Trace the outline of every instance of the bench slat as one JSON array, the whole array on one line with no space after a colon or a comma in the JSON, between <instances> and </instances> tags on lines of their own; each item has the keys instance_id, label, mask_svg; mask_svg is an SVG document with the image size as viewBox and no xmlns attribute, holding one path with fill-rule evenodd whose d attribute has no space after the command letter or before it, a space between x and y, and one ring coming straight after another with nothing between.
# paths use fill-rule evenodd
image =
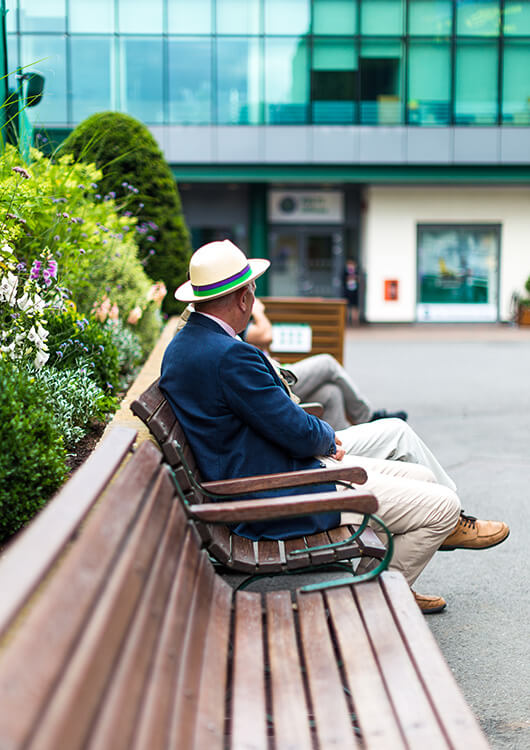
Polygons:
<instances>
[{"instance_id":1,"label":"bench slat","mask_svg":"<svg viewBox=\"0 0 530 750\"><path fill-rule=\"evenodd\" d=\"M347 545L341 547L335 550L336 560L342 560L351 557L357 557L361 554L357 540ZM349 527L343 526L328 530L329 541L332 543L337 543L345 540L352 536L352 532Z\"/></svg>"},{"instance_id":2,"label":"bench slat","mask_svg":"<svg viewBox=\"0 0 530 750\"><path fill-rule=\"evenodd\" d=\"M40 717L38 730L29 746L34 750L54 750L59 747L78 748L84 743L108 680L135 611L136 606L149 575L149 571L165 527L171 505L171 492L159 493L160 483L166 476L166 471L162 470L142 509L114 567L106 586L99 596L97 604L76 648L43 716Z\"/></svg>"},{"instance_id":3,"label":"bench slat","mask_svg":"<svg viewBox=\"0 0 530 750\"><path fill-rule=\"evenodd\" d=\"M204 650L204 657L201 675L197 711L197 722L195 728L193 746L196 750L223 750L225 739L225 697L228 686L227 681L231 607L233 591L220 577L215 576L212 606Z\"/></svg>"},{"instance_id":4,"label":"bench slat","mask_svg":"<svg viewBox=\"0 0 530 750\"><path fill-rule=\"evenodd\" d=\"M141 710L132 747L136 750L167 747L171 713L176 687L176 682L183 656L183 644L185 640L188 618L194 590L196 586L200 554L189 526L179 555L177 569L162 629Z\"/></svg>"},{"instance_id":5,"label":"bench slat","mask_svg":"<svg viewBox=\"0 0 530 750\"><path fill-rule=\"evenodd\" d=\"M331 549L323 549L325 550L310 551L309 553L312 563L317 565L329 563L333 562L336 558L334 551ZM331 541L326 533L318 533L306 537L306 540L309 547L315 547L323 545L329 545Z\"/></svg>"},{"instance_id":6,"label":"bench slat","mask_svg":"<svg viewBox=\"0 0 530 750\"><path fill-rule=\"evenodd\" d=\"M254 573L257 567L257 562L252 541L246 538L233 534L231 536L231 559L237 561L237 569L244 572Z\"/></svg>"},{"instance_id":7,"label":"bench slat","mask_svg":"<svg viewBox=\"0 0 530 750\"><path fill-rule=\"evenodd\" d=\"M325 593L349 688L353 698L354 708L367 750L405 750L405 745L389 699L363 622L350 589L332 589ZM363 586L377 587L378 583L367 583Z\"/></svg>"},{"instance_id":8,"label":"bench slat","mask_svg":"<svg viewBox=\"0 0 530 750\"><path fill-rule=\"evenodd\" d=\"M261 594L239 591L236 594L234 637L231 720L231 750L267 750L268 744L267 738L263 638ZM252 674L252 680L247 678Z\"/></svg>"},{"instance_id":9,"label":"bench slat","mask_svg":"<svg viewBox=\"0 0 530 750\"><path fill-rule=\"evenodd\" d=\"M128 428L115 428L102 444L102 450L95 451L48 504L22 533L15 543L4 552L0 566L0 636L4 633L26 599L39 584L53 564L65 544L78 527L107 485L129 451L136 437L136 431Z\"/></svg>"},{"instance_id":10,"label":"bench slat","mask_svg":"<svg viewBox=\"0 0 530 750\"><path fill-rule=\"evenodd\" d=\"M258 553L258 573L281 572L282 568L282 558L279 545L277 541L269 540L262 540L257 543Z\"/></svg>"},{"instance_id":11,"label":"bench slat","mask_svg":"<svg viewBox=\"0 0 530 750\"><path fill-rule=\"evenodd\" d=\"M160 443L164 443L168 437L175 423L176 418L169 402L164 400L153 415L149 421L149 428Z\"/></svg>"},{"instance_id":12,"label":"bench slat","mask_svg":"<svg viewBox=\"0 0 530 750\"><path fill-rule=\"evenodd\" d=\"M175 699L171 719L171 726L169 738L169 748L189 748L192 742L199 694L200 678L204 656L204 646L210 617L215 573L206 553L202 551L197 581L189 614L185 640L182 642L183 656L176 686Z\"/></svg>"},{"instance_id":13,"label":"bench slat","mask_svg":"<svg viewBox=\"0 0 530 750\"><path fill-rule=\"evenodd\" d=\"M61 674L70 652L74 647L109 572L115 563L116 555L145 495L145 490L159 465L159 453L153 445L146 444L125 467L104 495L104 502L100 503L88 519L81 535L73 544L67 557L61 562L41 597L34 603L23 624L13 635L12 640L0 659L0 736L17 748L23 744ZM21 669L21 664L31 664L31 669ZM24 708L23 718L17 708L22 704ZM108 450L108 443L101 450Z\"/></svg>"},{"instance_id":14,"label":"bench slat","mask_svg":"<svg viewBox=\"0 0 530 750\"><path fill-rule=\"evenodd\" d=\"M158 386L159 378L151 384L148 389L143 392L140 396L131 403L130 407L134 414L136 414L141 420L148 420L151 416L159 407L166 398Z\"/></svg>"},{"instance_id":15,"label":"bench slat","mask_svg":"<svg viewBox=\"0 0 530 750\"><path fill-rule=\"evenodd\" d=\"M267 638L271 678L272 708L275 743L276 748L310 748L312 745L308 719L310 712L305 699L305 691L300 666L291 594L287 591L266 593Z\"/></svg>"},{"instance_id":16,"label":"bench slat","mask_svg":"<svg viewBox=\"0 0 530 750\"><path fill-rule=\"evenodd\" d=\"M387 571L382 578L382 587L391 608L394 613L403 638L420 674L424 677L424 684L445 731L455 747L466 746L475 750L487 750L490 746L477 721L464 699L451 671L442 654L429 628L425 627L423 616L419 610L411 605L412 595L404 579L392 571Z\"/></svg>"},{"instance_id":17,"label":"bench slat","mask_svg":"<svg viewBox=\"0 0 530 750\"><path fill-rule=\"evenodd\" d=\"M423 685L409 658L407 650L387 605L383 592L379 586L360 585L354 589L355 596L371 641L380 669L384 676L385 684L403 733L411 750L447 750L448 746L425 692Z\"/></svg>"},{"instance_id":18,"label":"bench slat","mask_svg":"<svg viewBox=\"0 0 530 750\"><path fill-rule=\"evenodd\" d=\"M334 654L332 643L321 596L312 594L297 594L301 640L309 687L309 692L315 720L318 745L321 750L348 750L359 747L352 725L352 719Z\"/></svg>"},{"instance_id":19,"label":"bench slat","mask_svg":"<svg viewBox=\"0 0 530 750\"><path fill-rule=\"evenodd\" d=\"M186 528L185 522L179 524L176 512L177 505L173 505L166 529L149 574L149 579L135 614L134 622L113 673L111 686L103 698L103 706L87 746L92 749L107 750L111 747L115 750L129 750L153 655L162 624L163 618L175 572L178 558L176 551L181 546ZM167 479L170 494L172 490L169 478Z\"/></svg>"},{"instance_id":20,"label":"bench slat","mask_svg":"<svg viewBox=\"0 0 530 750\"><path fill-rule=\"evenodd\" d=\"M201 524L201 526L205 526L209 537L208 544L208 550L221 564L228 565L230 560L231 550L231 533L228 527L223 525Z\"/></svg>"},{"instance_id":21,"label":"bench slat","mask_svg":"<svg viewBox=\"0 0 530 750\"><path fill-rule=\"evenodd\" d=\"M284 542L285 546L286 566L288 570L293 570L299 568L308 567L310 564L310 560L309 553L298 554L290 559L289 553L295 550L303 549L307 547L306 539L302 537L301 538L291 539Z\"/></svg>"}]
</instances>

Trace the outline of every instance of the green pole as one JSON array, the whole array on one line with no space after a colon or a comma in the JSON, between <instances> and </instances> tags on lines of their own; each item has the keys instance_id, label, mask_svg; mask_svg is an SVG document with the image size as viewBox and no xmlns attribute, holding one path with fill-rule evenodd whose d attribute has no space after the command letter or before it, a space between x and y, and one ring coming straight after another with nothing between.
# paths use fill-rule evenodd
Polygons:
<instances>
[{"instance_id":1,"label":"green pole","mask_svg":"<svg viewBox=\"0 0 530 750\"><path fill-rule=\"evenodd\" d=\"M249 253L250 257L268 258L267 225L266 185L262 183L258 183L250 185L249 238ZM257 279L256 286L257 296L267 296L268 292L268 274L265 274Z\"/></svg>"}]
</instances>

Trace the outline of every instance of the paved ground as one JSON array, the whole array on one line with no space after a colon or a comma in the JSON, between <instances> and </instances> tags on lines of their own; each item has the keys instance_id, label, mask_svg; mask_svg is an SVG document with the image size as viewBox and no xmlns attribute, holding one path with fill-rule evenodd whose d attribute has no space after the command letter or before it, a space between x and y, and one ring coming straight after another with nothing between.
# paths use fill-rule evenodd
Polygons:
<instances>
[{"instance_id":1,"label":"paved ground","mask_svg":"<svg viewBox=\"0 0 530 750\"><path fill-rule=\"evenodd\" d=\"M417 582L419 592L442 594L449 603L446 613L427 619L436 639L495 750L526 750L530 747L529 632L530 602L528 573L530 532L530 330L499 326L369 326L347 331L345 366L377 408L407 409L410 423L428 443L456 481L465 510L482 518L504 518L513 529L509 540L498 548L481 552L462 551L439 553ZM276 579L267 579L259 588L285 586Z\"/></svg>"},{"instance_id":2,"label":"paved ground","mask_svg":"<svg viewBox=\"0 0 530 750\"><path fill-rule=\"evenodd\" d=\"M404 408L409 412L409 421L432 448L457 483L465 510L482 518L504 518L512 528L510 539L498 548L482 552L459 551L439 554L418 580L417 590L444 595L450 604L446 612L427 620L468 700L496 750L506 748L521 750L530 748L529 630L530 606L529 582L530 510L530 331L510 327L468 326L370 327L348 331L345 365L377 407Z\"/></svg>"}]
</instances>

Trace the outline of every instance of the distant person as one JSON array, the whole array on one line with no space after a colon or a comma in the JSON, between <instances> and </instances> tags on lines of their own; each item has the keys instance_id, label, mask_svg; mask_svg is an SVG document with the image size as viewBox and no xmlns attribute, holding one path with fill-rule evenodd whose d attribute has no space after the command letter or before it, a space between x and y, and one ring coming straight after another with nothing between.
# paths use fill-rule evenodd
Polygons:
<instances>
[{"instance_id":1,"label":"distant person","mask_svg":"<svg viewBox=\"0 0 530 750\"><path fill-rule=\"evenodd\" d=\"M384 418L396 417L406 421L408 414L404 411L390 413L383 409L374 411L368 399L364 396L343 367L330 354L321 354L305 358L284 368L280 367L280 376L299 400L306 402L319 402L324 406L324 412L322 418L336 430L342 430L353 424L360 424ZM241 334L245 341L257 347L270 356L269 350L272 339L272 325L266 315L263 303L256 297L253 307L251 320L246 330Z\"/></svg>"},{"instance_id":2,"label":"distant person","mask_svg":"<svg viewBox=\"0 0 530 750\"><path fill-rule=\"evenodd\" d=\"M343 275L343 296L347 302L347 322L350 326L358 322L359 306L359 276L356 262L352 259L348 259L346 262Z\"/></svg>"}]
</instances>

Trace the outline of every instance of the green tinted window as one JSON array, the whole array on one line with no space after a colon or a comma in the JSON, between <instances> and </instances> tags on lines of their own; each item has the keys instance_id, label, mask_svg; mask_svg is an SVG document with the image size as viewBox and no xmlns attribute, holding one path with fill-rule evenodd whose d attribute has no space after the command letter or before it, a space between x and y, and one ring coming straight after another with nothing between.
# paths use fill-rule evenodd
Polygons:
<instances>
[{"instance_id":1,"label":"green tinted window","mask_svg":"<svg viewBox=\"0 0 530 750\"><path fill-rule=\"evenodd\" d=\"M66 38L62 35L22 35L21 40L21 52L20 65L33 67L38 60L38 69L45 77L45 95L37 107L27 109L27 113L31 120L35 118L40 123L62 124L67 122L66 87Z\"/></svg>"},{"instance_id":2,"label":"green tinted window","mask_svg":"<svg viewBox=\"0 0 530 750\"><path fill-rule=\"evenodd\" d=\"M115 14L114 3L107 0L90 0L90 4L83 0L70 0L69 21L69 31L76 33L89 33L94 32L113 33L115 29Z\"/></svg>"},{"instance_id":3,"label":"green tinted window","mask_svg":"<svg viewBox=\"0 0 530 750\"><path fill-rule=\"evenodd\" d=\"M401 35L404 30L404 4L403 0L363 0L361 4L361 33L367 35Z\"/></svg>"},{"instance_id":4,"label":"green tinted window","mask_svg":"<svg viewBox=\"0 0 530 750\"><path fill-rule=\"evenodd\" d=\"M503 123L519 125L530 125L530 44L526 42L505 42L503 72L503 100L502 107Z\"/></svg>"},{"instance_id":5,"label":"green tinted window","mask_svg":"<svg viewBox=\"0 0 530 750\"><path fill-rule=\"evenodd\" d=\"M119 19L118 23L120 32L125 33L162 33L163 29L163 23L162 0L149 0L148 9L144 0L119 0Z\"/></svg>"},{"instance_id":6,"label":"green tinted window","mask_svg":"<svg viewBox=\"0 0 530 750\"><path fill-rule=\"evenodd\" d=\"M450 35L452 32L452 4L451 0L438 0L436 3L431 0L410 0L409 5L409 34L414 35Z\"/></svg>"},{"instance_id":7,"label":"green tinted window","mask_svg":"<svg viewBox=\"0 0 530 750\"><path fill-rule=\"evenodd\" d=\"M256 34L260 33L260 4L259 0L216 0L216 29L219 34Z\"/></svg>"},{"instance_id":8,"label":"green tinted window","mask_svg":"<svg viewBox=\"0 0 530 750\"><path fill-rule=\"evenodd\" d=\"M162 37L122 37L121 42L121 97L120 108L135 117L149 124L161 123L163 119L162 74Z\"/></svg>"},{"instance_id":9,"label":"green tinted window","mask_svg":"<svg viewBox=\"0 0 530 750\"><path fill-rule=\"evenodd\" d=\"M504 35L530 35L530 2L521 0L505 0L504 9Z\"/></svg>"},{"instance_id":10,"label":"green tinted window","mask_svg":"<svg viewBox=\"0 0 530 750\"><path fill-rule=\"evenodd\" d=\"M495 36L499 34L500 24L500 15L499 0L474 0L472 1L457 3L456 29L458 35Z\"/></svg>"},{"instance_id":11,"label":"green tinted window","mask_svg":"<svg viewBox=\"0 0 530 750\"><path fill-rule=\"evenodd\" d=\"M7 11L6 20L6 28L7 32L16 31L17 27L17 0L6 0L5 6Z\"/></svg>"},{"instance_id":12,"label":"green tinted window","mask_svg":"<svg viewBox=\"0 0 530 750\"><path fill-rule=\"evenodd\" d=\"M266 123L271 124L294 123L307 123L308 113L309 85L309 67L308 44L304 38L267 38L265 42L265 79Z\"/></svg>"},{"instance_id":13,"label":"green tinted window","mask_svg":"<svg viewBox=\"0 0 530 750\"><path fill-rule=\"evenodd\" d=\"M459 42L456 51L456 77L455 116L457 124L479 125L484 124L495 124L497 117L497 71L498 67L497 46L494 42L469 42Z\"/></svg>"},{"instance_id":14,"label":"green tinted window","mask_svg":"<svg viewBox=\"0 0 530 750\"><path fill-rule=\"evenodd\" d=\"M75 93L72 102L72 119L76 124L95 112L117 108L112 98L113 61L113 52L114 38L110 36L100 37L75 35L71 41L71 72L72 88Z\"/></svg>"},{"instance_id":15,"label":"green tinted window","mask_svg":"<svg viewBox=\"0 0 530 750\"><path fill-rule=\"evenodd\" d=\"M20 30L25 31L34 31L41 32L48 31L57 32L65 30L65 0L48 0L44 3L43 0L19 0L19 8ZM12 11L10 12L14 13L15 4L11 3Z\"/></svg>"},{"instance_id":16,"label":"green tinted window","mask_svg":"<svg viewBox=\"0 0 530 750\"><path fill-rule=\"evenodd\" d=\"M313 33L319 35L354 35L357 31L357 2L354 0L313 0Z\"/></svg>"},{"instance_id":17,"label":"green tinted window","mask_svg":"<svg viewBox=\"0 0 530 750\"><path fill-rule=\"evenodd\" d=\"M265 0L265 34L287 35L298 34L302 35L310 32L310 0Z\"/></svg>"},{"instance_id":18,"label":"green tinted window","mask_svg":"<svg viewBox=\"0 0 530 750\"><path fill-rule=\"evenodd\" d=\"M352 39L341 39L315 39L313 46L313 59L311 75L311 93L313 122L320 123L351 123L355 121L357 93L357 76L358 59L356 45Z\"/></svg>"},{"instance_id":19,"label":"green tinted window","mask_svg":"<svg viewBox=\"0 0 530 750\"><path fill-rule=\"evenodd\" d=\"M260 74L261 66L261 58L259 52L260 39L255 38L231 37L220 37L217 41L217 124L259 124L261 120L261 98L260 94L261 78Z\"/></svg>"},{"instance_id":20,"label":"green tinted window","mask_svg":"<svg viewBox=\"0 0 530 750\"><path fill-rule=\"evenodd\" d=\"M427 125L446 125L450 120L451 63L450 44L443 42L439 43L414 41L410 43L408 60L409 70L409 84L408 115L410 124Z\"/></svg>"},{"instance_id":21,"label":"green tinted window","mask_svg":"<svg viewBox=\"0 0 530 750\"><path fill-rule=\"evenodd\" d=\"M360 116L362 124L399 124L402 120L402 81L403 77L402 54L402 46L400 42L379 40L362 43L359 64L360 89L361 109Z\"/></svg>"},{"instance_id":22,"label":"green tinted window","mask_svg":"<svg viewBox=\"0 0 530 750\"><path fill-rule=\"evenodd\" d=\"M168 4L168 27L169 33L180 34L208 34L212 32L212 0L194 0L191 2L188 0L171 0Z\"/></svg>"},{"instance_id":23,"label":"green tinted window","mask_svg":"<svg viewBox=\"0 0 530 750\"><path fill-rule=\"evenodd\" d=\"M189 124L208 124L212 122L211 102L212 98L211 63L211 39L189 37L177 39L171 38L168 43L169 115L170 123Z\"/></svg>"}]
</instances>

